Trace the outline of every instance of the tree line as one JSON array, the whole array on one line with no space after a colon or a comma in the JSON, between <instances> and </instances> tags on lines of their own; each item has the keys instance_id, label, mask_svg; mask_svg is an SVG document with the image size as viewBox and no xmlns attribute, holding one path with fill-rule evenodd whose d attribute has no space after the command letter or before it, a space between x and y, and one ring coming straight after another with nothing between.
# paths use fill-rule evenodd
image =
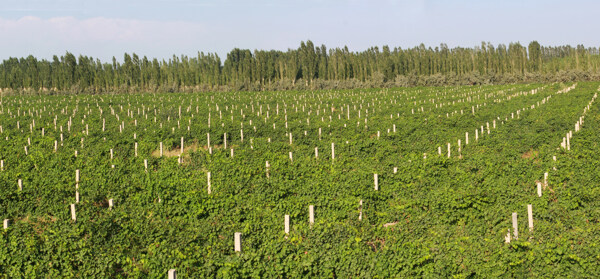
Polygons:
<instances>
[{"instance_id":1,"label":"tree line","mask_svg":"<svg viewBox=\"0 0 600 279\"><path fill-rule=\"evenodd\" d=\"M234 49L228 53L224 63L217 54L199 52L196 57L178 56L160 60L125 53L121 63L114 56L111 63L103 62L98 59L81 55L77 57L69 52L60 57L55 55L51 61L33 57L5 59L0 65L0 89L4 91L61 92L88 92L92 93L121 92L262 90L311 89L404 86L434 85L485 84L587 80L600 80L600 54L598 48L562 46L542 46L534 40L527 46L516 43L494 45L486 43L470 48L457 47L449 48L445 43L433 48L422 45L411 48L372 47L364 51L352 52L347 47L327 49L325 45L315 46L310 40L301 43L298 48L285 51Z\"/></svg>"}]
</instances>

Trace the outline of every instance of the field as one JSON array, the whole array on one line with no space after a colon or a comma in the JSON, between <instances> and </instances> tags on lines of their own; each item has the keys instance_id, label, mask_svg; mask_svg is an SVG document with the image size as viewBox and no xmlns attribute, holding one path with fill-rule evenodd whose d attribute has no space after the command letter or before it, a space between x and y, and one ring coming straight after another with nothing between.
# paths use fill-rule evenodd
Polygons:
<instances>
[{"instance_id":1,"label":"field","mask_svg":"<svg viewBox=\"0 0 600 279\"><path fill-rule=\"evenodd\" d=\"M436 87L334 91L73 95L3 96L0 111L0 219L5 220L0 235L0 278L165 278L172 268L182 278L221 277L317 277L362 278L420 277L436 278L509 277L600 277L600 103L596 98L600 83L555 83L490 86Z\"/></svg>"}]
</instances>

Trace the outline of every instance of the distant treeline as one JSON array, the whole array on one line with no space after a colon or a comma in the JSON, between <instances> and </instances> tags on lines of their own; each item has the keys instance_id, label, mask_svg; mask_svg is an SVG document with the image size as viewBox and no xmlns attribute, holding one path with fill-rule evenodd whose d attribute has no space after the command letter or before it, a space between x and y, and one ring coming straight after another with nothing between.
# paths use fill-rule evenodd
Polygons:
<instances>
[{"instance_id":1,"label":"distant treeline","mask_svg":"<svg viewBox=\"0 0 600 279\"><path fill-rule=\"evenodd\" d=\"M39 60L32 56L25 58L10 58L0 63L0 90L14 92L86 92L90 93L156 91L168 92L181 91L275 90L300 89L321 89L408 86L432 86L474 84L498 84L502 83L600 80L600 56L598 48L573 47L569 46L545 47L534 41L526 47L518 43L494 46L488 42L472 48L450 48L443 44L434 48L422 45L409 49L382 47L373 47L361 52L350 52L347 47L328 49L323 45L315 46L311 41L301 42L299 48L285 51L232 49L223 64L218 54L200 52L196 57L174 56L166 61L125 53L123 63L118 62L114 56L112 63L104 63L98 59L85 56L76 57L68 52L63 56L54 56L52 60Z\"/></svg>"}]
</instances>

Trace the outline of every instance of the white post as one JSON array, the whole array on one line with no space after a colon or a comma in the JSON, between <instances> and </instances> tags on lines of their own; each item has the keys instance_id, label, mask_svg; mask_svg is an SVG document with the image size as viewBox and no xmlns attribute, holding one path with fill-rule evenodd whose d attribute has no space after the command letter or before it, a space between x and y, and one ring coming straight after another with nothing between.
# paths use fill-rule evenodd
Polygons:
<instances>
[{"instance_id":1,"label":"white post","mask_svg":"<svg viewBox=\"0 0 600 279\"><path fill-rule=\"evenodd\" d=\"M359 203L359 221L362 221L363 211L362 209L363 205L363 200L360 200Z\"/></svg>"},{"instance_id":2,"label":"white post","mask_svg":"<svg viewBox=\"0 0 600 279\"><path fill-rule=\"evenodd\" d=\"M3 224L3 228L6 229L8 228L9 224L9 219L4 219Z\"/></svg>"},{"instance_id":3,"label":"white post","mask_svg":"<svg viewBox=\"0 0 600 279\"><path fill-rule=\"evenodd\" d=\"M80 181L80 170L78 169L76 169L75 176L76 183L79 183Z\"/></svg>"},{"instance_id":4,"label":"white post","mask_svg":"<svg viewBox=\"0 0 600 279\"><path fill-rule=\"evenodd\" d=\"M469 135L467 131L465 134L465 144L468 145L469 143L469 136L467 135Z\"/></svg>"},{"instance_id":5,"label":"white post","mask_svg":"<svg viewBox=\"0 0 600 279\"><path fill-rule=\"evenodd\" d=\"M315 158L318 158L318 147L315 147Z\"/></svg>"},{"instance_id":6,"label":"white post","mask_svg":"<svg viewBox=\"0 0 600 279\"><path fill-rule=\"evenodd\" d=\"M146 159L144 159L144 163L145 171L149 170L148 169L148 160Z\"/></svg>"},{"instance_id":7,"label":"white post","mask_svg":"<svg viewBox=\"0 0 600 279\"><path fill-rule=\"evenodd\" d=\"M136 142L134 143L135 157L139 156L138 155L138 143Z\"/></svg>"},{"instance_id":8,"label":"white post","mask_svg":"<svg viewBox=\"0 0 600 279\"><path fill-rule=\"evenodd\" d=\"M549 175L547 171L545 174L544 172L544 188L545 190L548 186L548 177Z\"/></svg>"},{"instance_id":9,"label":"white post","mask_svg":"<svg viewBox=\"0 0 600 279\"><path fill-rule=\"evenodd\" d=\"M168 279L176 279L177 277L176 273L176 269L170 269L168 272Z\"/></svg>"},{"instance_id":10,"label":"white post","mask_svg":"<svg viewBox=\"0 0 600 279\"><path fill-rule=\"evenodd\" d=\"M211 172L207 172L207 190L208 194L211 194Z\"/></svg>"},{"instance_id":11,"label":"white post","mask_svg":"<svg viewBox=\"0 0 600 279\"><path fill-rule=\"evenodd\" d=\"M73 221L76 221L76 217L75 204L71 204L70 206L71 212L71 217Z\"/></svg>"},{"instance_id":12,"label":"white post","mask_svg":"<svg viewBox=\"0 0 600 279\"><path fill-rule=\"evenodd\" d=\"M374 190L377 191L378 191L378 175L376 172L374 175Z\"/></svg>"},{"instance_id":13,"label":"white post","mask_svg":"<svg viewBox=\"0 0 600 279\"><path fill-rule=\"evenodd\" d=\"M224 138L223 142L224 140L224 149L227 149L227 133L224 133L223 140Z\"/></svg>"},{"instance_id":14,"label":"white post","mask_svg":"<svg viewBox=\"0 0 600 279\"><path fill-rule=\"evenodd\" d=\"M290 225L290 220L289 215L285 215L284 218L284 231L286 235L289 235Z\"/></svg>"},{"instance_id":15,"label":"white post","mask_svg":"<svg viewBox=\"0 0 600 279\"><path fill-rule=\"evenodd\" d=\"M269 171L270 165L268 161L266 161L266 177L269 178L270 178L270 169Z\"/></svg>"},{"instance_id":16,"label":"white post","mask_svg":"<svg viewBox=\"0 0 600 279\"><path fill-rule=\"evenodd\" d=\"M181 150L180 154L183 154L184 150L184 137L181 137Z\"/></svg>"},{"instance_id":17,"label":"white post","mask_svg":"<svg viewBox=\"0 0 600 279\"><path fill-rule=\"evenodd\" d=\"M447 157L450 158L451 156L451 147L450 143L447 143L447 147L448 151Z\"/></svg>"},{"instance_id":18,"label":"white post","mask_svg":"<svg viewBox=\"0 0 600 279\"><path fill-rule=\"evenodd\" d=\"M512 221L513 231L514 239L518 239L518 229L517 214L518 213L514 212L512 214Z\"/></svg>"},{"instance_id":19,"label":"white post","mask_svg":"<svg viewBox=\"0 0 600 279\"><path fill-rule=\"evenodd\" d=\"M293 158L291 150L289 153L289 158L293 163Z\"/></svg>"},{"instance_id":20,"label":"white post","mask_svg":"<svg viewBox=\"0 0 600 279\"><path fill-rule=\"evenodd\" d=\"M538 197L541 197L542 195L542 184L541 182L537 182L537 193Z\"/></svg>"},{"instance_id":21,"label":"white post","mask_svg":"<svg viewBox=\"0 0 600 279\"><path fill-rule=\"evenodd\" d=\"M291 146L293 141L292 138L292 134L290 131L289 136L289 143Z\"/></svg>"},{"instance_id":22,"label":"white post","mask_svg":"<svg viewBox=\"0 0 600 279\"><path fill-rule=\"evenodd\" d=\"M210 133L207 133L207 147L210 147Z\"/></svg>"},{"instance_id":23,"label":"white post","mask_svg":"<svg viewBox=\"0 0 600 279\"><path fill-rule=\"evenodd\" d=\"M332 162L335 158L335 148L334 143L331 144L332 156Z\"/></svg>"},{"instance_id":24,"label":"white post","mask_svg":"<svg viewBox=\"0 0 600 279\"><path fill-rule=\"evenodd\" d=\"M528 204L527 206L528 216L528 222L529 230L532 231L533 231L533 223L532 208L532 204Z\"/></svg>"},{"instance_id":25,"label":"white post","mask_svg":"<svg viewBox=\"0 0 600 279\"><path fill-rule=\"evenodd\" d=\"M235 252L241 252L241 232L235 232L234 235L234 248Z\"/></svg>"},{"instance_id":26,"label":"white post","mask_svg":"<svg viewBox=\"0 0 600 279\"><path fill-rule=\"evenodd\" d=\"M309 223L311 227L314 223L314 205L309 205Z\"/></svg>"},{"instance_id":27,"label":"white post","mask_svg":"<svg viewBox=\"0 0 600 279\"><path fill-rule=\"evenodd\" d=\"M109 206L109 210L113 210L112 209L114 205L113 199L109 199L108 202Z\"/></svg>"},{"instance_id":28,"label":"white post","mask_svg":"<svg viewBox=\"0 0 600 279\"><path fill-rule=\"evenodd\" d=\"M18 179L18 185L19 191L22 191L22 180L20 179Z\"/></svg>"}]
</instances>

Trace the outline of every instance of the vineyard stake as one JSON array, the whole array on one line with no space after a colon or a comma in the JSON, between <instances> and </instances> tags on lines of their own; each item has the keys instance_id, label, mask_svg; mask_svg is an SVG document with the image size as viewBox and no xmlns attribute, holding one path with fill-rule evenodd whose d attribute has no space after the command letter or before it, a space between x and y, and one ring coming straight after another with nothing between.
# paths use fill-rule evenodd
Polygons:
<instances>
[{"instance_id":1,"label":"vineyard stake","mask_svg":"<svg viewBox=\"0 0 600 279\"><path fill-rule=\"evenodd\" d=\"M71 204L70 206L71 212L71 219L76 222L76 217L75 204Z\"/></svg>"},{"instance_id":2,"label":"vineyard stake","mask_svg":"<svg viewBox=\"0 0 600 279\"><path fill-rule=\"evenodd\" d=\"M289 235L290 227L290 217L289 215L285 215L284 218L284 231L286 235Z\"/></svg>"},{"instance_id":3,"label":"vineyard stake","mask_svg":"<svg viewBox=\"0 0 600 279\"><path fill-rule=\"evenodd\" d=\"M332 156L332 161L335 160L335 147L334 143L331 144Z\"/></svg>"},{"instance_id":4,"label":"vineyard stake","mask_svg":"<svg viewBox=\"0 0 600 279\"><path fill-rule=\"evenodd\" d=\"M374 190L377 191L379 190L378 179L378 175L376 172L374 175Z\"/></svg>"},{"instance_id":5,"label":"vineyard stake","mask_svg":"<svg viewBox=\"0 0 600 279\"><path fill-rule=\"evenodd\" d=\"M242 236L241 232L235 232L234 235L234 251L236 252L240 252L242 251L241 246L241 236Z\"/></svg>"},{"instance_id":6,"label":"vineyard stake","mask_svg":"<svg viewBox=\"0 0 600 279\"><path fill-rule=\"evenodd\" d=\"M207 193L210 194L211 194L212 190L211 192L211 172L207 172Z\"/></svg>"},{"instance_id":7,"label":"vineyard stake","mask_svg":"<svg viewBox=\"0 0 600 279\"><path fill-rule=\"evenodd\" d=\"M527 206L528 216L528 222L529 230L532 231L533 231L533 221L532 208L532 204L528 204Z\"/></svg>"},{"instance_id":8,"label":"vineyard stake","mask_svg":"<svg viewBox=\"0 0 600 279\"><path fill-rule=\"evenodd\" d=\"M363 211L363 200L359 200L359 221L362 221Z\"/></svg>"},{"instance_id":9,"label":"vineyard stake","mask_svg":"<svg viewBox=\"0 0 600 279\"><path fill-rule=\"evenodd\" d=\"M269 180L270 176L270 172L269 168L270 166L269 161L266 161L266 176Z\"/></svg>"},{"instance_id":10,"label":"vineyard stake","mask_svg":"<svg viewBox=\"0 0 600 279\"><path fill-rule=\"evenodd\" d=\"M207 133L207 147L210 147L210 133Z\"/></svg>"},{"instance_id":11,"label":"vineyard stake","mask_svg":"<svg viewBox=\"0 0 600 279\"><path fill-rule=\"evenodd\" d=\"M517 214L518 213L514 212L512 214L512 221L513 231L514 239L518 239L518 229Z\"/></svg>"},{"instance_id":12,"label":"vineyard stake","mask_svg":"<svg viewBox=\"0 0 600 279\"><path fill-rule=\"evenodd\" d=\"M309 205L309 223L311 227L314 225L314 205Z\"/></svg>"}]
</instances>

